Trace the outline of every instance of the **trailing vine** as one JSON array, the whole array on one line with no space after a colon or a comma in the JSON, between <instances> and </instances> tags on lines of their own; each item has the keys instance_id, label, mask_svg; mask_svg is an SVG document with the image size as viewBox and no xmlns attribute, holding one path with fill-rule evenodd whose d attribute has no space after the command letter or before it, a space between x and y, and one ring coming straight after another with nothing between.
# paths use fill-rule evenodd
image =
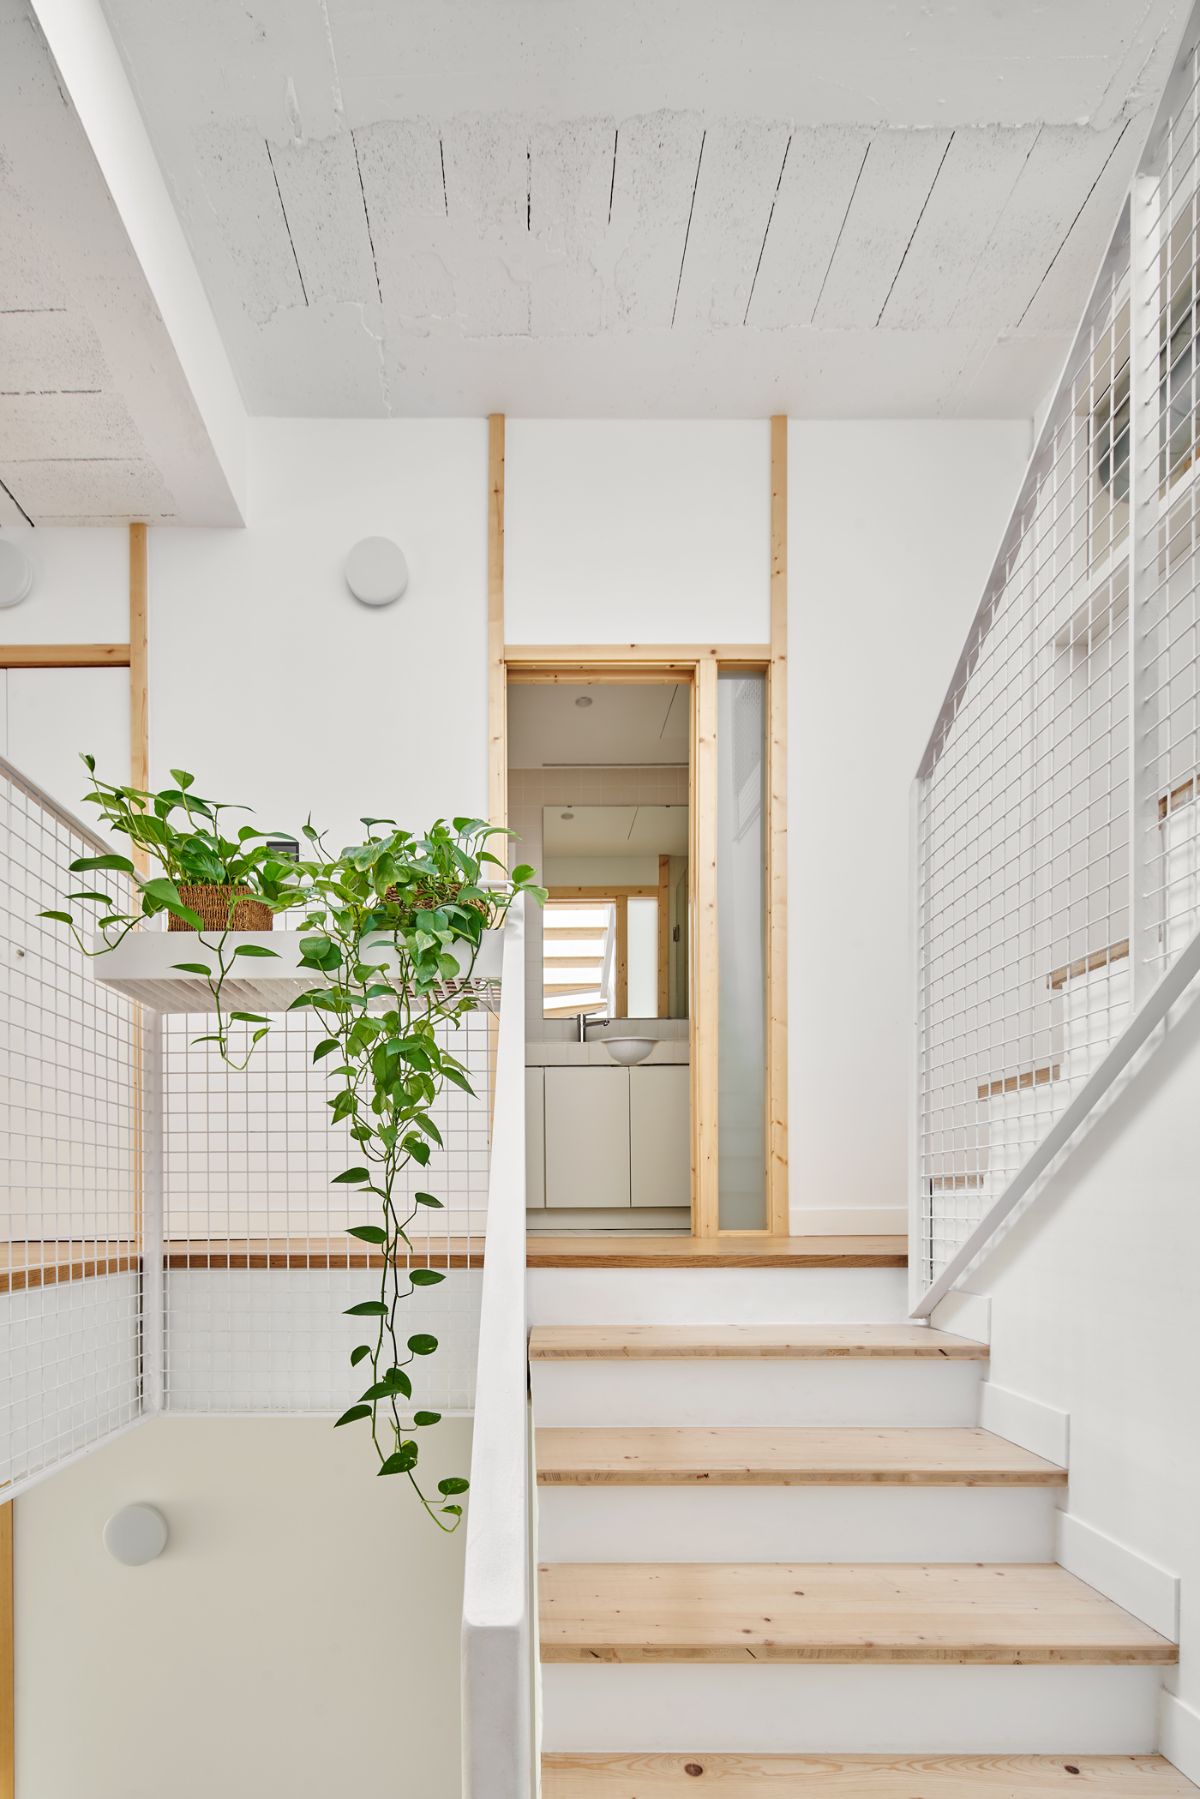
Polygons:
<instances>
[{"instance_id":1,"label":"trailing vine","mask_svg":"<svg viewBox=\"0 0 1200 1799\"><path fill-rule=\"evenodd\" d=\"M441 1209L443 1201L427 1190L406 1191L408 1171L425 1169L443 1140L433 1112L447 1084L474 1095L467 1070L445 1039L478 1004L469 984L486 930L499 925L518 892L546 899L529 864L511 870L486 847L492 837L512 835L475 817L439 820L421 837L389 820L366 817L367 840L332 855L311 822L304 825L308 856L285 853L278 840L247 825L227 836L221 814L242 809L196 796L192 774L172 769L173 786L154 792L103 782L85 754L92 787L84 799L98 808L109 830L125 837L163 872L144 879L131 858L114 853L79 858L70 864L72 874L128 876L137 898L135 911L96 884L68 894L67 903L96 908L90 944L74 911L48 910L39 915L67 926L80 950L89 958L113 951L137 925L166 911L194 933L208 960L184 959L171 966L206 981L216 1028L193 1041L213 1043L229 1068L242 1072L272 1025L269 1015L224 1008L223 991L240 958L276 957L278 952L259 943L236 942L235 908L249 897L275 912L300 909L304 917L300 966L320 977L291 1007L312 1009L326 1030L312 1056L337 1086L328 1101L332 1125L345 1124L362 1160L334 1177L373 1202L374 1218L349 1227L348 1234L378 1253L379 1279L372 1294L347 1309L366 1326L349 1362L370 1374L364 1392L336 1421L338 1427L367 1420L379 1476L406 1475L437 1528L451 1533L461 1521L465 1477L443 1477L434 1501L417 1478L418 1432L440 1421L435 1410L410 1410L413 1364L437 1351L438 1339L425 1331L404 1335L402 1307L418 1288L440 1284L443 1271L417 1262L410 1229L422 1208ZM222 927L205 933L203 917L184 897L189 888L215 900ZM233 1024L246 1026L249 1039L235 1052L230 1038Z\"/></svg>"},{"instance_id":2,"label":"trailing vine","mask_svg":"<svg viewBox=\"0 0 1200 1799\"><path fill-rule=\"evenodd\" d=\"M407 1424L414 1362L437 1351L438 1338L422 1331L404 1337L400 1309L416 1288L436 1285L446 1277L434 1266L414 1266L410 1227L422 1208L442 1208L442 1200L425 1190L402 1195L406 1170L426 1168L443 1139L432 1112L447 1083L474 1095L467 1069L442 1040L478 1003L462 985L472 974L485 929L497 925L519 891L545 899L528 864L505 876L503 864L484 846L501 829L474 818L439 820L422 838L395 827L392 820L364 819L368 841L331 858L311 823L304 828L314 854L298 868L307 890L306 934L301 940L302 966L318 971L324 979L293 1003L316 1011L327 1033L312 1052L338 1086L328 1102L333 1123L344 1121L364 1160L334 1177L375 1201L376 1221L350 1226L349 1234L380 1253L379 1281L373 1295L349 1307L347 1315L370 1322L350 1356L351 1366L368 1365L370 1378L360 1397L337 1419L338 1426L367 1421L380 1476L406 1475L427 1513L444 1532L457 1528L468 1483L461 1475L441 1478L435 1502L416 1478L420 1447L411 1432L439 1423L440 1413L417 1409ZM488 864L500 871L500 885L482 885Z\"/></svg>"}]
</instances>

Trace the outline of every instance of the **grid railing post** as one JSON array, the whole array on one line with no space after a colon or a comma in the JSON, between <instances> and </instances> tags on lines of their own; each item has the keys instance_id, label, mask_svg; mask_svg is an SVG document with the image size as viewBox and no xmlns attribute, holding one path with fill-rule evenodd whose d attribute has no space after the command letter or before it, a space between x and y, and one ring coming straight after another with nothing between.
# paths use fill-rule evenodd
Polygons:
<instances>
[{"instance_id":1,"label":"grid railing post","mask_svg":"<svg viewBox=\"0 0 1200 1799\"><path fill-rule=\"evenodd\" d=\"M1133 180L1130 197L1130 404L1129 457L1131 502L1127 615L1128 692L1128 974L1130 1010L1135 1012L1155 984L1158 973L1158 921L1153 903L1155 884L1155 797L1150 791L1153 772L1147 737L1150 704L1146 649L1148 595L1157 587L1154 576L1162 421L1159 341L1163 286L1159 242L1161 188L1157 175L1140 170Z\"/></svg>"},{"instance_id":2,"label":"grid railing post","mask_svg":"<svg viewBox=\"0 0 1200 1799\"><path fill-rule=\"evenodd\" d=\"M140 1225L142 1410L149 1415L165 1410L165 1323L166 1277L164 1253L164 1052L163 1027L160 1015L141 1007L141 1218Z\"/></svg>"}]
</instances>

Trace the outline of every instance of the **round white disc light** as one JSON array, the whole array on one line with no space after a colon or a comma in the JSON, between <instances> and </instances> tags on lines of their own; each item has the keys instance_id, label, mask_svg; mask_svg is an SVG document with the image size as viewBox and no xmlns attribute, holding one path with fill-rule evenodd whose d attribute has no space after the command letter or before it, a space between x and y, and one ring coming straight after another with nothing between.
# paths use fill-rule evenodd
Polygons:
<instances>
[{"instance_id":1,"label":"round white disc light","mask_svg":"<svg viewBox=\"0 0 1200 1799\"><path fill-rule=\"evenodd\" d=\"M385 537L368 537L358 542L350 552L345 565L345 578L351 594L363 604L376 607L385 606L400 598L406 589L409 577L406 559L398 545Z\"/></svg>"},{"instance_id":2,"label":"round white disc light","mask_svg":"<svg viewBox=\"0 0 1200 1799\"><path fill-rule=\"evenodd\" d=\"M143 1565L157 1558L166 1546L168 1538L167 1523L161 1512L151 1505L136 1503L124 1507L109 1518L104 1528L103 1541L110 1554L119 1562L128 1566Z\"/></svg>"},{"instance_id":3,"label":"round white disc light","mask_svg":"<svg viewBox=\"0 0 1200 1799\"><path fill-rule=\"evenodd\" d=\"M14 607L27 598L31 590L33 582L33 565L21 547L13 540L0 535L0 608Z\"/></svg>"}]
</instances>

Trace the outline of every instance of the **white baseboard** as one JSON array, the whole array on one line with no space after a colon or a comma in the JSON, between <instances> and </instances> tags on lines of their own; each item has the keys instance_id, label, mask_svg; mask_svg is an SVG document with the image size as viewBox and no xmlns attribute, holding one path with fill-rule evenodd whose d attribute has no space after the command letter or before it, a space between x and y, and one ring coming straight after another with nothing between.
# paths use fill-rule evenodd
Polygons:
<instances>
[{"instance_id":1,"label":"white baseboard","mask_svg":"<svg viewBox=\"0 0 1200 1799\"><path fill-rule=\"evenodd\" d=\"M1068 1466L1070 1414L986 1380L981 1387L980 1423L986 1429L1062 1466Z\"/></svg>"},{"instance_id":2,"label":"white baseboard","mask_svg":"<svg viewBox=\"0 0 1200 1799\"><path fill-rule=\"evenodd\" d=\"M952 1291L936 1306L930 1318L930 1323L935 1327L978 1342L990 1343L990 1323L991 1301L989 1297L961 1291Z\"/></svg>"},{"instance_id":3,"label":"white baseboard","mask_svg":"<svg viewBox=\"0 0 1200 1799\"><path fill-rule=\"evenodd\" d=\"M790 1230L793 1235L894 1235L907 1236L909 1219L907 1209L902 1206L870 1207L819 1207L797 1206L790 1210Z\"/></svg>"},{"instance_id":4,"label":"white baseboard","mask_svg":"<svg viewBox=\"0 0 1200 1799\"><path fill-rule=\"evenodd\" d=\"M1178 1641L1180 1579L1069 1511L1059 1511L1056 1521L1056 1558L1062 1566L1171 1641Z\"/></svg>"},{"instance_id":5,"label":"white baseboard","mask_svg":"<svg viewBox=\"0 0 1200 1799\"><path fill-rule=\"evenodd\" d=\"M1159 1746L1161 1753L1191 1781L1200 1785L1200 1713L1176 1695L1164 1690L1160 1698L1160 1733Z\"/></svg>"}]
</instances>

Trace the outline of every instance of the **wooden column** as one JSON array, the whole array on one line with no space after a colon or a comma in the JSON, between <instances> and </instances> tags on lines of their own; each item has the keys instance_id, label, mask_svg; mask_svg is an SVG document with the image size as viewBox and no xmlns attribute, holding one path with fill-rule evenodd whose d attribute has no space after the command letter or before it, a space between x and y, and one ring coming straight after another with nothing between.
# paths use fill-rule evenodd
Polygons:
<instances>
[{"instance_id":1,"label":"wooden column","mask_svg":"<svg viewBox=\"0 0 1200 1799\"><path fill-rule=\"evenodd\" d=\"M490 823L507 825L507 711L504 600L505 462L505 417L500 413L488 417L487 649L488 663L488 815Z\"/></svg>"},{"instance_id":2,"label":"wooden column","mask_svg":"<svg viewBox=\"0 0 1200 1799\"><path fill-rule=\"evenodd\" d=\"M147 608L148 585L147 554L147 527L143 522L129 525L129 627L130 751L131 785L142 790L149 788L148 667Z\"/></svg>"},{"instance_id":3,"label":"wooden column","mask_svg":"<svg viewBox=\"0 0 1200 1799\"><path fill-rule=\"evenodd\" d=\"M768 792L766 964L767 1036L766 1150L767 1154L767 1223L772 1235L789 1235L788 1172L787 770L788 502L787 476L788 422L786 416L773 416L770 422L770 598L771 658L768 674L767 734Z\"/></svg>"},{"instance_id":4,"label":"wooden column","mask_svg":"<svg viewBox=\"0 0 1200 1799\"><path fill-rule=\"evenodd\" d=\"M717 882L717 661L709 658L696 665L693 695L692 787L690 813L692 904L690 1022L691 1106L693 1188L693 1234L711 1237L719 1232L718 1097L719 1028Z\"/></svg>"}]
</instances>

